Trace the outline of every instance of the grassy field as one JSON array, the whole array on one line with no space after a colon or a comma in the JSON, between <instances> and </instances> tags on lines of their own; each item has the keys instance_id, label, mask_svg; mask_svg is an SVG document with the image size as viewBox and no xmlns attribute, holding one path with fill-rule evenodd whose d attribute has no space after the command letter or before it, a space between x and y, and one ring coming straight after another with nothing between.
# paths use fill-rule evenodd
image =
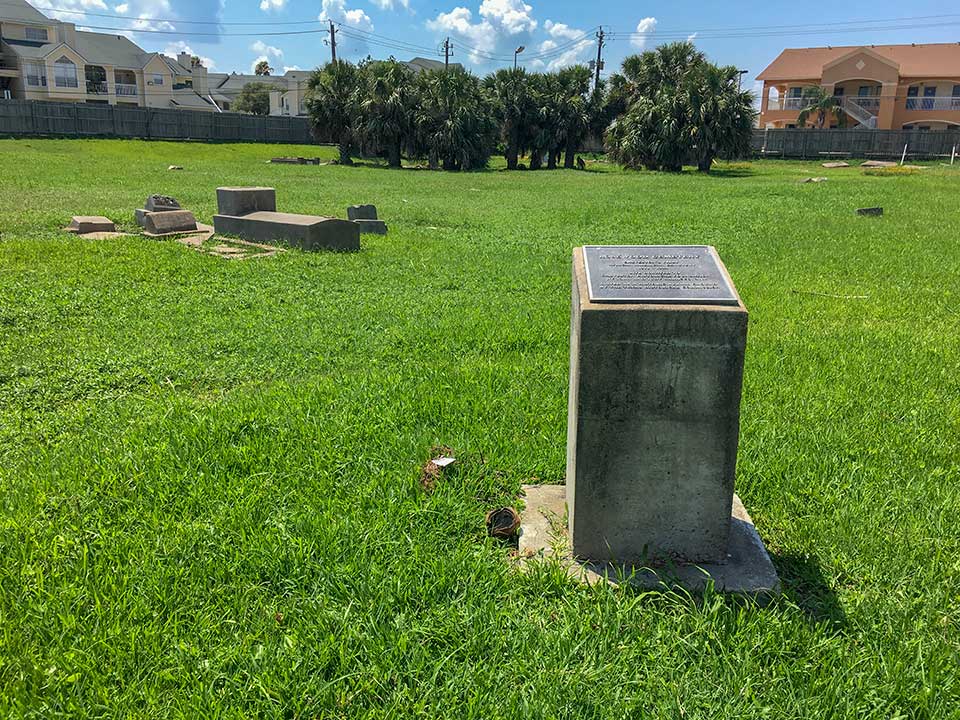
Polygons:
<instances>
[{"instance_id":1,"label":"grassy field","mask_svg":"<svg viewBox=\"0 0 960 720\"><path fill-rule=\"evenodd\" d=\"M317 154L317 148L98 141L0 140L0 712L3 717L274 718L357 717L546 718L719 717L960 718L960 172L937 165L916 175L884 177L777 161L723 167L715 176L575 171L458 174L264 164L273 154ZM510 548L485 536L484 511L516 500L521 482L563 482L568 354L570 253L577 244L703 243L716 245L751 312L737 486L782 576L786 595L763 609L710 594L705 598L576 585L555 565L524 574L512 569ZM299 253L241 262L204 255L171 241L76 239L59 231L73 214L105 214L132 228L132 214L149 193L167 193L210 222L218 184L276 186L280 210L344 215L346 204L374 201L391 228L387 237L365 236L360 254ZM429 494L419 484L419 468L442 443L461 459ZM884 218L857 218L854 209L884 205ZM826 184L799 184L802 177L830 174Z\"/></svg>"}]
</instances>

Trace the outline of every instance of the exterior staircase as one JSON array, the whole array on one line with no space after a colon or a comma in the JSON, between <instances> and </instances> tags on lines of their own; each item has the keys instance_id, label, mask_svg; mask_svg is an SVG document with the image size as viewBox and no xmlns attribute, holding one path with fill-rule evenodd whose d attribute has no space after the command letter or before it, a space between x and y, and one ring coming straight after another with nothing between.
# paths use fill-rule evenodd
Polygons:
<instances>
[{"instance_id":1,"label":"exterior staircase","mask_svg":"<svg viewBox=\"0 0 960 720\"><path fill-rule=\"evenodd\" d=\"M873 97L852 96L850 97L844 97L840 108L859 123L854 129L877 129L877 114L879 107L879 98Z\"/></svg>"}]
</instances>

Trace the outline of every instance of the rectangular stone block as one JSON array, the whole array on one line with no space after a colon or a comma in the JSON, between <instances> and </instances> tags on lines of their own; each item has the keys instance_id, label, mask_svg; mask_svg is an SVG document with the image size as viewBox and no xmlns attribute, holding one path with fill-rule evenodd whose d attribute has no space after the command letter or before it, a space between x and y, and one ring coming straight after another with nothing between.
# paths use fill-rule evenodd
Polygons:
<instances>
[{"instance_id":1,"label":"rectangular stone block","mask_svg":"<svg viewBox=\"0 0 960 720\"><path fill-rule=\"evenodd\" d=\"M263 187L221 187L217 189L218 213L222 215L239 216L261 211L272 212L276 211L276 189Z\"/></svg>"},{"instance_id":2,"label":"rectangular stone block","mask_svg":"<svg viewBox=\"0 0 960 720\"><path fill-rule=\"evenodd\" d=\"M144 228L147 233L160 235L169 233L184 232L189 232L197 230L196 220L192 212L185 210L172 210L160 212L146 212L144 216Z\"/></svg>"},{"instance_id":3,"label":"rectangular stone block","mask_svg":"<svg viewBox=\"0 0 960 720\"><path fill-rule=\"evenodd\" d=\"M116 232L115 224L108 218L101 216L73 216L70 224L67 228L68 231L78 234L84 234L98 232Z\"/></svg>"},{"instance_id":4,"label":"rectangular stone block","mask_svg":"<svg viewBox=\"0 0 960 720\"><path fill-rule=\"evenodd\" d=\"M642 565L663 562L725 562L729 538L739 429L739 412L748 314L730 282L735 304L692 304L681 297L669 304L591 301L582 247L575 250L573 261L570 380L567 452L567 490L569 531L575 556L592 561ZM652 286L661 290L661 280L650 280ZM730 277L716 258L725 281ZM682 289L682 277L674 283Z\"/></svg>"},{"instance_id":5,"label":"rectangular stone block","mask_svg":"<svg viewBox=\"0 0 960 720\"><path fill-rule=\"evenodd\" d=\"M355 223L342 219L274 212L254 212L241 217L222 215L214 215L214 225L216 233L236 236L247 240L273 244L283 244L309 251L325 250L356 251L360 249L360 239L359 228Z\"/></svg>"},{"instance_id":6,"label":"rectangular stone block","mask_svg":"<svg viewBox=\"0 0 960 720\"><path fill-rule=\"evenodd\" d=\"M350 220L375 220L378 218L376 206L369 204L357 205L348 206L347 211L349 221Z\"/></svg>"},{"instance_id":7,"label":"rectangular stone block","mask_svg":"<svg viewBox=\"0 0 960 720\"><path fill-rule=\"evenodd\" d=\"M361 234L370 234L387 235L387 227L384 221L380 220L359 219L353 221L358 227Z\"/></svg>"}]
</instances>

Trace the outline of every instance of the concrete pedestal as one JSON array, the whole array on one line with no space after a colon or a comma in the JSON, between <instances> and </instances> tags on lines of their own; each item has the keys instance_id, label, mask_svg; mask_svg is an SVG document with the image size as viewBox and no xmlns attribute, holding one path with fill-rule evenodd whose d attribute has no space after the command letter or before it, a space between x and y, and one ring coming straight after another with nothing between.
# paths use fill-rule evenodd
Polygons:
<instances>
[{"instance_id":1,"label":"concrete pedestal","mask_svg":"<svg viewBox=\"0 0 960 720\"><path fill-rule=\"evenodd\" d=\"M730 285L730 304L667 304L591 301L583 248L574 250L566 489L572 553L578 558L594 562L639 566L667 563L724 563L728 555L739 427L739 411L748 313ZM658 281L649 280L663 271L658 268L641 279L659 289ZM717 258L718 278L730 280Z\"/></svg>"}]
</instances>

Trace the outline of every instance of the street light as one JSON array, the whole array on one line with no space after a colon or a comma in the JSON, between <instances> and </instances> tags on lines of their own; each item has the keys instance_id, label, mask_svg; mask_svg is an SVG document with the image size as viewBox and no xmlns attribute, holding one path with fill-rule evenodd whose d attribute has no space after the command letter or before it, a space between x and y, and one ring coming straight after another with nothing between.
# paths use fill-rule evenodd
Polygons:
<instances>
[{"instance_id":1,"label":"street light","mask_svg":"<svg viewBox=\"0 0 960 720\"><path fill-rule=\"evenodd\" d=\"M748 73L749 71L744 69L742 70L738 70L738 94L741 90L741 83L742 77L743 75Z\"/></svg>"},{"instance_id":2,"label":"street light","mask_svg":"<svg viewBox=\"0 0 960 720\"><path fill-rule=\"evenodd\" d=\"M517 56L525 50L525 46L521 45L514 52L514 70L518 69L517 68Z\"/></svg>"}]
</instances>

